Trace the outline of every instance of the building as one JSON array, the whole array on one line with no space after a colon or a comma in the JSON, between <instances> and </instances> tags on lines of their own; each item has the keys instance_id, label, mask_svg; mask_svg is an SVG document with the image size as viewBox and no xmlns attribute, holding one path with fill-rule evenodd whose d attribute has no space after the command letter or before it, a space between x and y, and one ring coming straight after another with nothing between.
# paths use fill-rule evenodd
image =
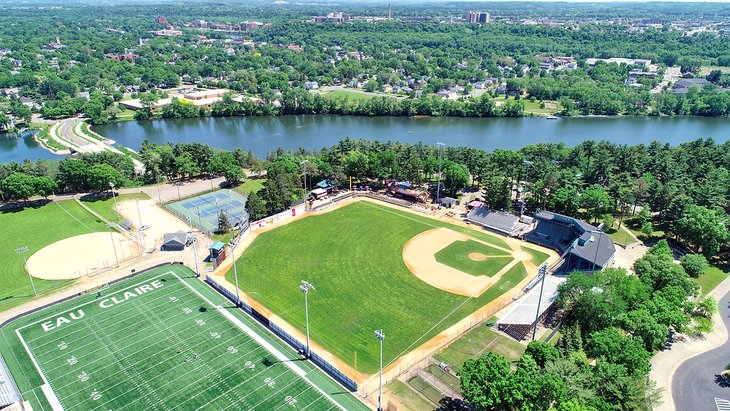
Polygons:
<instances>
[{"instance_id":1,"label":"building","mask_svg":"<svg viewBox=\"0 0 730 411\"><path fill-rule=\"evenodd\" d=\"M519 227L519 219L518 217L506 212L491 210L486 207L475 205L467 215L466 219L469 223L480 225L489 230L495 231L499 233L511 236L515 234Z\"/></svg>"},{"instance_id":2,"label":"building","mask_svg":"<svg viewBox=\"0 0 730 411\"><path fill-rule=\"evenodd\" d=\"M166 251L180 251L184 250L186 243L187 238L187 234L183 231L179 231L174 233L168 233L164 234L162 243L161 250Z\"/></svg>"},{"instance_id":3,"label":"building","mask_svg":"<svg viewBox=\"0 0 730 411\"><path fill-rule=\"evenodd\" d=\"M168 24L168 20L164 17L159 17L155 19L156 24L166 25Z\"/></svg>"},{"instance_id":4,"label":"building","mask_svg":"<svg viewBox=\"0 0 730 411\"><path fill-rule=\"evenodd\" d=\"M138 54L133 53L129 52L125 52L124 54L110 53L105 54L105 57L111 59L118 60L116 61L132 60L132 61L140 57Z\"/></svg>"},{"instance_id":5,"label":"building","mask_svg":"<svg viewBox=\"0 0 730 411\"><path fill-rule=\"evenodd\" d=\"M153 35L161 37L169 37L180 36L184 33L182 31L173 29L161 29L163 30L159 30L152 32Z\"/></svg>"},{"instance_id":6,"label":"building","mask_svg":"<svg viewBox=\"0 0 730 411\"><path fill-rule=\"evenodd\" d=\"M535 215L536 227L523 236L525 240L555 250L561 254L562 258L560 265L555 269L555 273L567 273L573 271L598 271L608 266L614 261L615 247L613 240L598 228L581 220L548 211L541 211Z\"/></svg>"},{"instance_id":7,"label":"building","mask_svg":"<svg viewBox=\"0 0 730 411\"><path fill-rule=\"evenodd\" d=\"M222 97L229 91L225 89L212 89L210 90L204 90L191 92L183 94L183 98L187 100L194 101L202 101L207 99L218 98Z\"/></svg>"},{"instance_id":8,"label":"building","mask_svg":"<svg viewBox=\"0 0 730 411\"><path fill-rule=\"evenodd\" d=\"M585 63L590 67L594 67L600 60L608 64L614 63L619 64L633 65L643 67L650 67L651 63L651 60L647 59L618 58L588 58Z\"/></svg>"},{"instance_id":9,"label":"building","mask_svg":"<svg viewBox=\"0 0 730 411\"><path fill-rule=\"evenodd\" d=\"M473 12L471 11L467 13L466 20L468 23L481 24L486 24L490 23L491 19L490 14L486 12Z\"/></svg>"},{"instance_id":10,"label":"building","mask_svg":"<svg viewBox=\"0 0 730 411\"><path fill-rule=\"evenodd\" d=\"M172 97L158 100L149 107L154 110L161 108L172 103L173 98L180 99L192 103L197 107L209 108L216 102L222 99L222 97L229 91L225 89L213 89L211 90L193 91L176 95ZM132 110L138 110L146 108L140 99L133 99L118 102L120 105Z\"/></svg>"},{"instance_id":11,"label":"building","mask_svg":"<svg viewBox=\"0 0 730 411\"><path fill-rule=\"evenodd\" d=\"M673 86L672 91L676 94L683 94L688 92L693 86L697 86L701 90L707 85L711 84L709 81L703 78L688 78L678 80Z\"/></svg>"},{"instance_id":12,"label":"building","mask_svg":"<svg viewBox=\"0 0 730 411\"><path fill-rule=\"evenodd\" d=\"M313 81L308 81L304 83L304 85L305 89L310 90L318 89L319 87L318 83Z\"/></svg>"}]
</instances>

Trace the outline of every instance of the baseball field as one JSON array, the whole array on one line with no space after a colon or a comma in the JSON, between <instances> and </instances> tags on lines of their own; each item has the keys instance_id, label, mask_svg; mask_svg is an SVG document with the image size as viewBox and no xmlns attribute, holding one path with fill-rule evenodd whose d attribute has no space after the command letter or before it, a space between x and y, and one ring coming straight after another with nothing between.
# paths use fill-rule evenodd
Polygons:
<instances>
[{"instance_id":1,"label":"baseball field","mask_svg":"<svg viewBox=\"0 0 730 411\"><path fill-rule=\"evenodd\" d=\"M360 373L373 374L378 370L378 345L372 330L383 328L386 337L383 345L385 365L390 363L510 290L528 276L527 266L533 270L549 256L537 250L523 252L517 243L483 231L455 225L368 201L359 201L320 215L309 216L274 229L259 233L237 262L240 288L251 298L301 331L305 331L304 298L299 289L300 280L307 280L316 287L309 294L309 306L311 337L314 342ZM462 289L473 280L482 288L476 293ZM423 272L422 260L433 270ZM227 279L233 283L233 270L227 272Z\"/></svg>"},{"instance_id":2,"label":"baseball field","mask_svg":"<svg viewBox=\"0 0 730 411\"><path fill-rule=\"evenodd\" d=\"M192 271L180 265L167 265L17 319L1 328L0 350L23 396L37 410L161 410L192 409L239 410L258 409L367 410L365 406L307 361L300 361L296 353L197 279Z\"/></svg>"},{"instance_id":3,"label":"baseball field","mask_svg":"<svg viewBox=\"0 0 730 411\"><path fill-rule=\"evenodd\" d=\"M58 241L78 235L107 231L107 227L73 201L59 201L40 206L9 210L0 213L0 225L3 233L0 237L0 264L3 268L0 272L0 311L24 303L33 297L32 289L27 273L23 268L23 255L16 253L16 249L27 246L26 258L30 258L33 254L45 247ZM38 294L46 294L70 284L71 280L55 281L36 279L35 284Z\"/></svg>"}]
</instances>

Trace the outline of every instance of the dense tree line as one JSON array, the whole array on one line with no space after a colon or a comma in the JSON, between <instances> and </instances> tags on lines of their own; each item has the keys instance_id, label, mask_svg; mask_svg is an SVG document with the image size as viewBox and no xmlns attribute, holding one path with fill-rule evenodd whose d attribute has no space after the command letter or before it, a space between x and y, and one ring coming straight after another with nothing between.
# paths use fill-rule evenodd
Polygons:
<instances>
[{"instance_id":1,"label":"dense tree line","mask_svg":"<svg viewBox=\"0 0 730 411\"><path fill-rule=\"evenodd\" d=\"M730 143L718 144L710 139L700 139L674 147L656 141L646 145L625 146L603 141L586 141L571 149L560 143L530 145L518 150L495 150L491 152L467 147L447 147L442 150L443 194L456 195L464 188L480 188L484 200L491 208L531 212L544 209L605 224L608 230L616 218L620 227L628 215L639 230L651 232L656 228L677 239L692 252L704 254L707 259L729 252L728 214L730 210ZM243 168L260 175L266 169L268 176L264 190L259 194L263 210L269 214L281 211L305 195L305 186L310 189L315 181L331 178L345 187L350 177L357 181L380 183L387 179L407 180L419 184L435 184L439 163L438 147L428 145L344 139L334 146L311 152L300 150L288 153L278 149L263 160L240 149L231 152L219 151L201 143L156 145L145 141L139 151L146 169L144 176L135 176L132 162L128 157L112 153L85 154L61 162L56 173L50 173L43 162L0 165L0 182L14 173L53 178L61 192L105 189L112 177L97 165L106 164L121 175L118 186L126 181L137 184L212 174L223 175L234 185L244 179ZM25 198L10 192L3 188L4 198ZM88 173L99 173L107 177L89 179ZM524 198L524 205L514 200L519 197ZM42 191L35 191L34 195L44 195Z\"/></svg>"},{"instance_id":2,"label":"dense tree line","mask_svg":"<svg viewBox=\"0 0 730 411\"><path fill-rule=\"evenodd\" d=\"M648 377L651 356L665 345L671 331L696 335L712 331L711 317L717 311L717 302L711 296L694 301L698 288L681 265L676 264L666 241L661 241L634 264L636 276L628 275L624 269L609 269L591 274L574 272L560 288L558 303L563 312L563 334L556 347L542 342L531 342L513 372L508 361L499 355L491 353L476 359L468 360L460 374L465 401L474 405L480 410L614 410L651 410L659 399L658 392Z\"/></svg>"}]
</instances>

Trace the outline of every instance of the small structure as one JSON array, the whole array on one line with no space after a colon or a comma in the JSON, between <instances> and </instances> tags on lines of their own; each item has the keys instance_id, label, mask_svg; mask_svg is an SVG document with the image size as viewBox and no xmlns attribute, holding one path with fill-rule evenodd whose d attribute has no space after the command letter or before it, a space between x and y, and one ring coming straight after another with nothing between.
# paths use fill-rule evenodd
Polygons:
<instances>
[{"instance_id":1,"label":"small structure","mask_svg":"<svg viewBox=\"0 0 730 411\"><path fill-rule=\"evenodd\" d=\"M209 255L211 260L215 260L221 253L225 246L225 244L224 243L219 241L215 243L209 247Z\"/></svg>"},{"instance_id":2,"label":"small structure","mask_svg":"<svg viewBox=\"0 0 730 411\"><path fill-rule=\"evenodd\" d=\"M160 250L167 251L180 251L184 249L186 244L187 235L184 231L180 231L173 233L166 233L163 237L163 243Z\"/></svg>"},{"instance_id":3,"label":"small structure","mask_svg":"<svg viewBox=\"0 0 730 411\"><path fill-rule=\"evenodd\" d=\"M316 200L319 200L325 197L328 193L326 189L322 188L316 188L310 192L311 196Z\"/></svg>"},{"instance_id":4,"label":"small structure","mask_svg":"<svg viewBox=\"0 0 730 411\"><path fill-rule=\"evenodd\" d=\"M420 202L424 203L429 199L429 194L427 191L421 190L416 189L411 183L407 182L392 182L388 187L388 193L407 200L415 202Z\"/></svg>"},{"instance_id":5,"label":"small structure","mask_svg":"<svg viewBox=\"0 0 730 411\"><path fill-rule=\"evenodd\" d=\"M453 198L449 197L442 197L437 200L437 204L446 208L453 208L458 205L459 205L459 203L458 199Z\"/></svg>"}]
</instances>

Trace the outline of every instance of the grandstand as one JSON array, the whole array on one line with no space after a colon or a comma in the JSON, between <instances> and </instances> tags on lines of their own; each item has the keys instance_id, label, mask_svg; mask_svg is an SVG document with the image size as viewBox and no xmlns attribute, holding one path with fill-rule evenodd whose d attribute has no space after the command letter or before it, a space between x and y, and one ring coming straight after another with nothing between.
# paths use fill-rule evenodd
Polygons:
<instances>
[{"instance_id":1,"label":"grandstand","mask_svg":"<svg viewBox=\"0 0 730 411\"><path fill-rule=\"evenodd\" d=\"M509 309L496 323L499 330L509 335L518 340L522 340L532 333L536 318L541 321L551 314L554 308L553 305L558 296L558 287L567 280L565 276L560 276L546 275L543 287L541 294L541 286L537 281L530 290L514 304L513 303ZM537 312L538 306L539 302L539 313Z\"/></svg>"},{"instance_id":2,"label":"grandstand","mask_svg":"<svg viewBox=\"0 0 730 411\"><path fill-rule=\"evenodd\" d=\"M602 232L596 227L583 221L559 214L541 210L535 217L536 227L525 235L524 240L553 249L562 254L562 263L553 271L557 273L575 271L591 271L600 270L610 265L613 261L615 250L614 242L608 235Z\"/></svg>"},{"instance_id":3,"label":"grandstand","mask_svg":"<svg viewBox=\"0 0 730 411\"><path fill-rule=\"evenodd\" d=\"M8 370L1 356L0 359L0 409L4 408L17 403L21 400L21 398L15 386Z\"/></svg>"},{"instance_id":4,"label":"grandstand","mask_svg":"<svg viewBox=\"0 0 730 411\"><path fill-rule=\"evenodd\" d=\"M493 230L508 235L513 235L518 228L519 218L509 213L491 210L485 207L474 207L467 215L466 220L474 224L481 225L488 229Z\"/></svg>"}]
</instances>

